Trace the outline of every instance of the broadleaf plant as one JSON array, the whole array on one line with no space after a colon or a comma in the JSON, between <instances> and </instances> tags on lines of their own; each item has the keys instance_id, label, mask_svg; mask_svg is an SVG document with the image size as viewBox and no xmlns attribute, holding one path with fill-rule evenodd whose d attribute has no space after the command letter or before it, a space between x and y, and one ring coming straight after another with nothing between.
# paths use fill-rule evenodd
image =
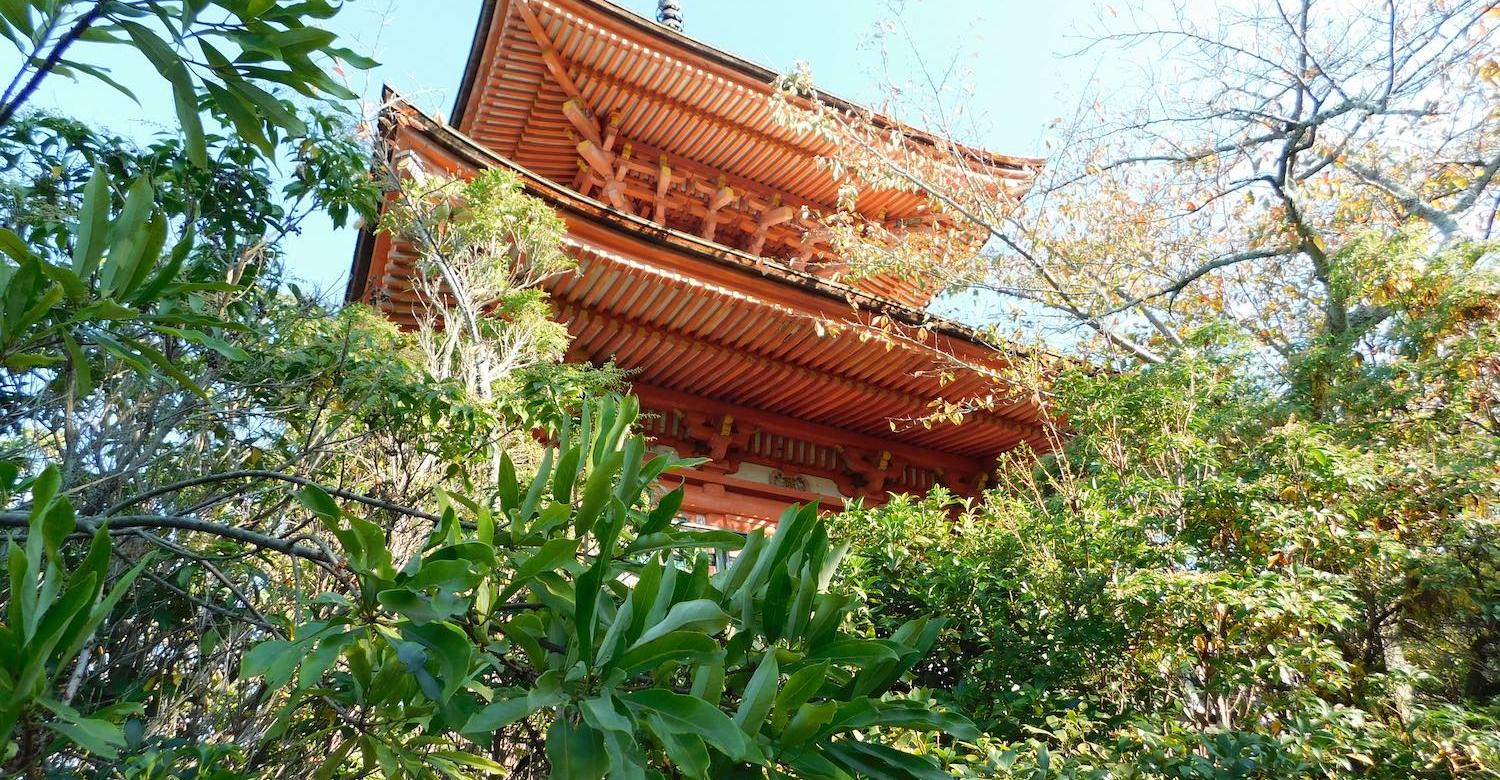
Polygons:
<instances>
[{"instance_id":1,"label":"broadleaf plant","mask_svg":"<svg viewBox=\"0 0 1500 780\"><path fill-rule=\"evenodd\" d=\"M502 486L493 507L453 495L423 546L404 561L392 560L385 533L313 486L299 494L338 540L351 580L349 597L319 599L328 608L248 653L241 671L285 692L279 724L264 739L319 738L334 746L317 776L460 776L474 768L519 772L545 760L557 778L658 777L667 769L683 777L763 776L912 778L942 776L935 763L857 737L877 727L945 732L963 740L977 736L968 720L902 699L881 699L931 648L941 622L917 618L884 640L846 635L840 630L853 599L825 588L844 551L831 543L814 506L790 507L772 535L666 529L657 507L679 505L682 487L656 500L658 477L690 463L669 452L646 459L645 441L630 430L639 412L634 398L587 403L577 443L561 430L541 473L529 486ZM714 572L708 550L737 550L732 564ZM459 735L469 750L430 749Z\"/></svg>"}]
</instances>

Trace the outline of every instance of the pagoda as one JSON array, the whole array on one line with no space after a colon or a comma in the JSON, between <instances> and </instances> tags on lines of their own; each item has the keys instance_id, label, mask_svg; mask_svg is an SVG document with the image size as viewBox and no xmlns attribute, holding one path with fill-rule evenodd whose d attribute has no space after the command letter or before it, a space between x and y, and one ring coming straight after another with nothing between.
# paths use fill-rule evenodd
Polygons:
<instances>
[{"instance_id":1,"label":"pagoda","mask_svg":"<svg viewBox=\"0 0 1500 780\"><path fill-rule=\"evenodd\" d=\"M496 167L513 171L528 193L553 206L568 225L566 248L578 268L545 281L556 314L573 335L569 359L626 368L655 445L712 460L685 475L685 520L741 530L771 522L793 501L841 510L847 498L882 503L892 493L925 491L939 483L962 495L978 492L999 454L1022 443L1045 450L1046 438L1038 405L1025 399L971 410L957 420L917 423L943 404L994 393L992 374L964 366L1003 368L1003 355L971 330L925 312L933 291L892 276L844 277L846 265L827 245L817 219L838 207L839 183L820 160L832 152L831 143L777 121L771 101L775 73L683 35L675 7L660 24L601 0L485 0L452 116L446 121L419 111L388 90L381 125L386 153L454 177ZM366 227L356 249L347 298L369 302L399 323L413 325L412 246ZM861 193L858 212L888 225L917 224L971 241L933 211L921 193L893 189ZM1014 195L1031 183L1041 161L963 149L972 170ZM899 124L828 95L817 96L823 104L900 128ZM936 147L937 140L902 127L903 143Z\"/></svg>"}]
</instances>

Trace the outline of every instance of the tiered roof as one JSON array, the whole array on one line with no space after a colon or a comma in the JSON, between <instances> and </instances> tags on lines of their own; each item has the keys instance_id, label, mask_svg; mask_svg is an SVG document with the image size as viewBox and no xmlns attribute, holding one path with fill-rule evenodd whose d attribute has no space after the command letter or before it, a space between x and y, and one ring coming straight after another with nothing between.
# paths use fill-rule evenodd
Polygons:
<instances>
[{"instance_id":1,"label":"tiered roof","mask_svg":"<svg viewBox=\"0 0 1500 780\"><path fill-rule=\"evenodd\" d=\"M568 225L568 249L579 269L544 283L574 339L573 359L614 362L633 371L634 390L648 407L674 415L658 433L727 458L770 461L839 483L841 494L878 497L890 490L919 490L940 482L966 492L977 487L993 456L1022 442L1046 448L1039 410L1028 398L968 414L961 423L914 424L937 404L990 394L994 377L962 366L1001 369L1005 359L973 331L923 312L926 292L888 280L841 281L841 263L812 237L802 207L820 213L832 207L838 185L816 159L832 150L775 122L770 115L771 73L599 0L491 0L482 11L474 49L450 126L389 94L382 129L390 149L415 155L431 168L463 177L490 166L512 170L529 193L553 205ZM412 248L383 234L364 234L356 259L349 297L373 302L398 321L412 322ZM858 206L886 219L933 219L919 194L894 191L870 193ZM1023 189L1039 162L965 149L964 158L988 175ZM805 497L769 488L768 506ZM912 143L936 143L908 130Z\"/></svg>"},{"instance_id":2,"label":"tiered roof","mask_svg":"<svg viewBox=\"0 0 1500 780\"><path fill-rule=\"evenodd\" d=\"M456 128L493 151L538 174L653 221L758 255L783 259L833 276L845 266L817 234L816 216L836 211L840 184L819 160L835 152L833 142L792 128L774 118L771 96L776 73L715 49L609 3L592 0L488 0L482 9L474 46L451 120ZM875 124L898 128L910 144L941 148L944 160L964 162L972 175L989 180L998 193L1019 194L1030 182L1042 162L944 142L826 94L818 96L826 105L871 118ZM890 226L954 226L918 192L893 188L863 192L857 205L859 213ZM933 292L904 279L880 278L857 281L858 286L906 302L924 306Z\"/></svg>"}]
</instances>

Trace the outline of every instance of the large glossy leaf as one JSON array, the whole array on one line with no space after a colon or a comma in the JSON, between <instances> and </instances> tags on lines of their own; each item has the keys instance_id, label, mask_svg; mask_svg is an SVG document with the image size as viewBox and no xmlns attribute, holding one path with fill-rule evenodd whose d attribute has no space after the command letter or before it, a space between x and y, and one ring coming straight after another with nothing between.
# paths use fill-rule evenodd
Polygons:
<instances>
[{"instance_id":1,"label":"large glossy leaf","mask_svg":"<svg viewBox=\"0 0 1500 780\"><path fill-rule=\"evenodd\" d=\"M103 169L96 167L84 189L82 202L78 217L78 226L72 258L72 270L82 279L92 275L97 268L106 246L110 203L107 175Z\"/></svg>"},{"instance_id":2,"label":"large glossy leaf","mask_svg":"<svg viewBox=\"0 0 1500 780\"><path fill-rule=\"evenodd\" d=\"M772 719L772 729L779 732L795 712L804 704L814 697L825 681L831 663L827 660L801 668L790 675L775 698Z\"/></svg>"},{"instance_id":3,"label":"large glossy leaf","mask_svg":"<svg viewBox=\"0 0 1500 780\"><path fill-rule=\"evenodd\" d=\"M600 780L609 769L610 761L605 751L603 734L583 722L574 723L563 717L557 719L548 731L546 743L546 753L554 780Z\"/></svg>"},{"instance_id":4,"label":"large glossy leaf","mask_svg":"<svg viewBox=\"0 0 1500 780\"><path fill-rule=\"evenodd\" d=\"M978 739L980 734L973 722L960 714L939 709L925 702L898 700L874 702L874 719L867 725L874 725L903 728L922 731L934 731L946 734L956 739L972 741Z\"/></svg>"},{"instance_id":5,"label":"large glossy leaf","mask_svg":"<svg viewBox=\"0 0 1500 780\"><path fill-rule=\"evenodd\" d=\"M712 635L721 632L730 622L730 616L722 610L717 603L709 599L698 599L674 604L659 622L649 626L637 641L631 645L631 649L641 646L650 641L674 631L683 630L697 631Z\"/></svg>"},{"instance_id":6,"label":"large glossy leaf","mask_svg":"<svg viewBox=\"0 0 1500 780\"><path fill-rule=\"evenodd\" d=\"M447 622L436 622L422 625L412 625L404 628L403 634L421 643L431 651L438 664L442 686L439 701L445 701L454 694L467 678L474 646L461 629Z\"/></svg>"},{"instance_id":7,"label":"large glossy leaf","mask_svg":"<svg viewBox=\"0 0 1500 780\"><path fill-rule=\"evenodd\" d=\"M673 631L636 645L616 659L614 665L628 675L634 675L668 661L686 663L706 661L719 651L720 645L709 635L695 631Z\"/></svg>"},{"instance_id":8,"label":"large glossy leaf","mask_svg":"<svg viewBox=\"0 0 1500 780\"><path fill-rule=\"evenodd\" d=\"M625 693L620 699L634 712L651 715L676 733L697 735L720 752L733 759L759 764L765 760L757 747L733 721L715 706L701 699L657 688Z\"/></svg>"},{"instance_id":9,"label":"large glossy leaf","mask_svg":"<svg viewBox=\"0 0 1500 780\"><path fill-rule=\"evenodd\" d=\"M776 653L773 649L765 652L759 665L747 684L742 696L740 705L734 717L735 722L746 732L752 735L758 733L774 703L779 679L779 669L776 660Z\"/></svg>"},{"instance_id":10,"label":"large glossy leaf","mask_svg":"<svg viewBox=\"0 0 1500 780\"><path fill-rule=\"evenodd\" d=\"M134 42L136 47L171 85L177 118L184 135L186 151L190 160L200 167L207 167L207 147L192 76L180 56L164 41L145 25L129 21L119 22Z\"/></svg>"},{"instance_id":11,"label":"large glossy leaf","mask_svg":"<svg viewBox=\"0 0 1500 780\"><path fill-rule=\"evenodd\" d=\"M502 590L499 597L501 601L506 600L526 586L529 580L541 572L554 570L566 562L574 560L579 543L576 539L558 538L549 540L518 565L510 580Z\"/></svg>"},{"instance_id":12,"label":"large glossy leaf","mask_svg":"<svg viewBox=\"0 0 1500 780\"><path fill-rule=\"evenodd\" d=\"M877 743L844 740L824 747L821 752L826 757L854 774L876 780L950 780L951 776L929 760Z\"/></svg>"}]
</instances>

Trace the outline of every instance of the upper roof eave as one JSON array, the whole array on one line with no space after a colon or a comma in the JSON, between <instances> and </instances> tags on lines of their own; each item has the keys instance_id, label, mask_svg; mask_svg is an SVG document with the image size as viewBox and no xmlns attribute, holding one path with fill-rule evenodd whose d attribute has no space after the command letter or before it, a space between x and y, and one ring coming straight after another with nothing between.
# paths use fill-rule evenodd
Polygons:
<instances>
[{"instance_id":1,"label":"upper roof eave","mask_svg":"<svg viewBox=\"0 0 1500 780\"><path fill-rule=\"evenodd\" d=\"M392 87L383 87L383 114L401 113L406 119L403 126L421 131L449 151L479 168L498 167L517 173L529 191L553 205L684 253L741 268L763 277L819 295L824 298L887 317L908 326L919 327L961 341L990 353L1006 351L1036 354L1036 350L1012 344L996 344L974 328L868 292L791 267L780 262L707 241L701 237L664 227L634 214L627 213L536 174L478 143L453 127L438 120L411 104ZM364 289L374 242L362 235L357 245L348 288L351 301Z\"/></svg>"},{"instance_id":2,"label":"upper roof eave","mask_svg":"<svg viewBox=\"0 0 1500 780\"><path fill-rule=\"evenodd\" d=\"M693 55L715 64L738 76L748 85L768 86L781 75L772 69L691 38L684 33L654 22L608 0L575 0L577 5L607 16L613 21L658 44L659 49L673 49ZM460 127L477 82L492 24L496 18L503 18L510 3L527 0L483 0L468 58L450 117L452 126ZM818 89L815 93L819 101L846 113L867 115L879 126L898 130L905 138L930 146L938 146L940 141L929 133L911 127L892 117L879 114L857 103ZM1045 163L1045 159L1007 155L977 147L957 145L970 160L996 168L1011 169L1038 169Z\"/></svg>"}]
</instances>

